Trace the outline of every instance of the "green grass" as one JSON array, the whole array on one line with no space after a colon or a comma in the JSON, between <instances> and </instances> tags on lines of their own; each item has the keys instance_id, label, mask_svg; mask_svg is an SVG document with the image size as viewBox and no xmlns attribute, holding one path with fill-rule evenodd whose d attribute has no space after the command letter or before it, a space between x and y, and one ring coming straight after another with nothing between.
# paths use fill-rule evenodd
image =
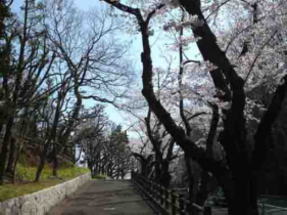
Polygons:
<instances>
[{"instance_id":1,"label":"green grass","mask_svg":"<svg viewBox=\"0 0 287 215\"><path fill-rule=\"evenodd\" d=\"M58 184L70 179L89 172L88 168L74 167L76 166L70 167L66 167L58 169L58 174L59 178L52 177L52 171L49 167L45 167L41 176L40 182L35 183L33 182L35 175L36 167L27 167L20 164L17 167L16 176L21 182L13 184L5 184L0 186L0 201L2 201L19 196L35 192L48 187Z\"/></svg>"},{"instance_id":2,"label":"green grass","mask_svg":"<svg viewBox=\"0 0 287 215\"><path fill-rule=\"evenodd\" d=\"M106 177L108 176L104 175L99 174L99 175L94 176L91 178L96 179L106 179Z\"/></svg>"}]
</instances>

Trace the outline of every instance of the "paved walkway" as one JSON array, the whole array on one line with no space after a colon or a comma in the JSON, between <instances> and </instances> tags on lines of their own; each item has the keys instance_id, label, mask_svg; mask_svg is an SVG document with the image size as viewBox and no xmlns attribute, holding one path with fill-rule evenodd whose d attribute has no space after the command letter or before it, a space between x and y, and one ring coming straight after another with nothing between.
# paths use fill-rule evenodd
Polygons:
<instances>
[{"instance_id":1,"label":"paved walkway","mask_svg":"<svg viewBox=\"0 0 287 215\"><path fill-rule=\"evenodd\" d=\"M154 215L153 211L149 208L143 200L140 195L138 195L129 181L114 181L96 180L92 180L92 181L83 186L73 195L67 198L63 201L57 206L50 211L49 215L134 215Z\"/></svg>"}]
</instances>

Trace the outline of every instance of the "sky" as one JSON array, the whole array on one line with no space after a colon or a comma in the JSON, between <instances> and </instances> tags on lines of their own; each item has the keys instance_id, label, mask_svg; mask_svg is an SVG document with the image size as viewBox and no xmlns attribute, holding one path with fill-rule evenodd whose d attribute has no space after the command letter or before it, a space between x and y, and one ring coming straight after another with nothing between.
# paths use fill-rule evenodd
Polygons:
<instances>
[{"instance_id":1,"label":"sky","mask_svg":"<svg viewBox=\"0 0 287 215\"><path fill-rule=\"evenodd\" d=\"M131 34L133 35L126 34L122 34L123 39L131 41L129 53L133 53L129 57L132 62L134 66L136 78L139 86L141 86L141 67L142 69L140 58L140 54L142 50L141 39L140 34ZM167 62L164 60L163 55L165 55L164 48L166 41L161 33L157 34L157 30L155 35L150 37L150 42L152 46L152 54L153 62L155 66L161 66L166 67ZM131 123L129 119L133 118L122 111L120 111L116 108L109 104L105 104L106 108L105 110L108 115L110 120L117 124L121 124L123 127L123 129L127 129ZM97 0L74 0L76 7L82 10L88 10L95 7L101 7L107 5L103 1ZM24 0L15 0L13 4L13 10L18 11L20 7ZM137 138L134 132L128 131L128 135L133 138ZM94 104L90 101L86 101L86 106L91 106Z\"/></svg>"},{"instance_id":2,"label":"sky","mask_svg":"<svg viewBox=\"0 0 287 215\"><path fill-rule=\"evenodd\" d=\"M106 109L105 109L109 117L114 123L123 125L123 127L126 127L126 125L125 121L123 117L123 113L122 113L116 109L116 108L111 105L106 104ZM103 3L98 0L74 0L75 5L79 8L83 10L88 10L94 7L99 7L99 5L103 5ZM14 12L18 12L21 5L23 4L24 0L15 0L13 3L12 9ZM87 106L91 106L93 104L87 104ZM89 101L88 101L89 103L91 102Z\"/></svg>"},{"instance_id":3,"label":"sky","mask_svg":"<svg viewBox=\"0 0 287 215\"><path fill-rule=\"evenodd\" d=\"M123 129L128 129L130 122L128 122L127 118L127 114L122 111L119 110L112 105L108 104L105 104L106 107L105 110L108 115L110 120L117 124L121 124L123 127ZM88 10L94 7L97 7L106 5L107 4L102 1L98 0L74 0L75 3L77 7L83 10ZM136 43L132 45L131 49L135 50L140 48L137 46L141 45L138 43ZM135 138L135 134L133 132L129 131L128 130L128 135ZM139 54L137 55L140 55L140 52L135 52Z\"/></svg>"},{"instance_id":4,"label":"sky","mask_svg":"<svg viewBox=\"0 0 287 215\"><path fill-rule=\"evenodd\" d=\"M98 0L74 0L75 4L80 8L86 10L92 7L94 7L102 3Z\"/></svg>"},{"instance_id":5,"label":"sky","mask_svg":"<svg viewBox=\"0 0 287 215\"><path fill-rule=\"evenodd\" d=\"M124 112L119 110L112 105L108 104L105 104L106 107L105 110L108 115L110 120L117 124L121 124L123 127L123 129L128 129L130 122L127 121L127 116ZM96 0L74 0L75 3L77 7L83 10L89 10L90 8L97 7L107 4L102 1ZM135 138L135 136L133 133L133 132L128 131L128 135ZM135 46L137 46L140 44L133 44L133 48L131 49L137 49L139 48ZM140 56L140 52L136 52L139 54Z\"/></svg>"}]
</instances>

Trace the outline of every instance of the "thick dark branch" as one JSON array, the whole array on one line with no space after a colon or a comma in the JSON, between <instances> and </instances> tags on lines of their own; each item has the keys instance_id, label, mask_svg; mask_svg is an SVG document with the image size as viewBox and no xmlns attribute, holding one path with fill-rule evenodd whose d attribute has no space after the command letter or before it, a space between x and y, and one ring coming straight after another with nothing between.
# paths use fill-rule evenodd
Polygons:
<instances>
[{"instance_id":1,"label":"thick dark branch","mask_svg":"<svg viewBox=\"0 0 287 215\"><path fill-rule=\"evenodd\" d=\"M82 95L81 97L84 99L93 99L93 100L105 103L114 104L112 105L116 106L115 103L116 102L112 100L108 100L108 99L93 95L85 96Z\"/></svg>"},{"instance_id":2,"label":"thick dark branch","mask_svg":"<svg viewBox=\"0 0 287 215\"><path fill-rule=\"evenodd\" d=\"M139 25L142 36L142 41L143 51L141 55L143 70L142 78L143 84L143 88L142 92L151 109L158 119L176 142L176 143L180 145L187 155L197 161L202 167L204 169L211 172L215 175L219 182L222 186L226 186L226 180L230 175L225 165L208 157L204 149L199 147L191 140L186 136L184 130L176 124L170 114L163 106L160 101L156 98L153 87L152 78L153 74L153 70L149 40L148 29L147 23L143 22L142 17L140 16L136 16L138 20ZM200 44L201 48L208 48L204 51L208 58L209 56L208 51L210 42L207 40L211 38L207 38ZM233 71L232 65L228 64L229 67L224 69L232 69ZM199 9L201 5L196 5L197 9ZM209 60L212 62L217 62L215 58L215 60ZM184 0L188 3L193 1ZM205 41L208 44L204 45ZM212 38L214 41L215 43L215 38ZM215 44L217 49L219 47ZM212 59L214 53L212 53Z\"/></svg>"},{"instance_id":3,"label":"thick dark branch","mask_svg":"<svg viewBox=\"0 0 287 215\"><path fill-rule=\"evenodd\" d=\"M225 54L220 48L217 43L216 37L209 26L201 10L200 5L196 4L198 1L180 0L181 5L191 14L197 16L202 23L196 27L192 28L194 36L201 38L197 41L197 45L205 61L209 61L215 65L218 68L210 72L211 76L217 89L223 91L225 96L224 100L232 101L230 109L224 111L225 116L224 123L224 130L222 133L220 141L226 152L229 164L232 170L238 169L236 165L239 165L238 160L239 158L245 161L246 166L247 165L248 156L246 142L246 133L244 113L245 103L244 81L236 72L233 66Z\"/></svg>"},{"instance_id":4,"label":"thick dark branch","mask_svg":"<svg viewBox=\"0 0 287 215\"><path fill-rule=\"evenodd\" d=\"M124 12L126 12L130 14L132 14L136 16L139 14L137 13L141 13L140 12L138 8L134 8L123 4L118 1L114 0L115 1L107 0L103 0L107 3L111 5Z\"/></svg>"},{"instance_id":5,"label":"thick dark branch","mask_svg":"<svg viewBox=\"0 0 287 215\"><path fill-rule=\"evenodd\" d=\"M192 130L188 120L187 119L184 112L184 99L182 93L182 81L184 69L183 66L183 48L181 43L180 42L179 51L179 72L178 76L179 94L179 106L180 116L184 124L186 131L186 133L189 137ZM183 35L183 27L181 27L180 32L180 37L184 36ZM181 22L183 22L184 18L184 11L182 14Z\"/></svg>"},{"instance_id":6,"label":"thick dark branch","mask_svg":"<svg viewBox=\"0 0 287 215\"><path fill-rule=\"evenodd\" d=\"M213 112L212 113L212 117L210 125L210 127L207 140L206 143L206 151L209 157L212 157L213 155L213 151L212 149L214 140L216 135L217 127L219 119L219 113L218 106L216 104L212 104L211 107Z\"/></svg>"},{"instance_id":7,"label":"thick dark branch","mask_svg":"<svg viewBox=\"0 0 287 215\"><path fill-rule=\"evenodd\" d=\"M154 136L154 132L152 131L150 122L151 116L151 110L149 109L147 114L147 118L146 116L145 121L147 132L148 137L153 146L154 150L155 150L156 154L160 155L162 154L160 150L160 146L161 144L160 140L159 140L155 137Z\"/></svg>"},{"instance_id":8,"label":"thick dark branch","mask_svg":"<svg viewBox=\"0 0 287 215\"><path fill-rule=\"evenodd\" d=\"M149 138L152 143L154 142L153 134L151 133L153 133L151 129L150 122L151 114L151 110L149 109L146 118L145 116L145 121L147 132L147 134Z\"/></svg>"},{"instance_id":9,"label":"thick dark branch","mask_svg":"<svg viewBox=\"0 0 287 215\"><path fill-rule=\"evenodd\" d=\"M261 120L258 126L257 131L254 137L255 143L255 148L253 154L253 164L255 169L259 169L262 165L266 157L266 154L268 150L268 138L271 134L271 129L281 110L282 110L282 106L283 102L286 97L287 93L287 74L283 79L283 84L278 86L271 102L268 109Z\"/></svg>"},{"instance_id":10,"label":"thick dark branch","mask_svg":"<svg viewBox=\"0 0 287 215\"><path fill-rule=\"evenodd\" d=\"M200 112L196 113L186 119L189 121L194 118L198 117L198 116L207 114L207 112Z\"/></svg>"},{"instance_id":11,"label":"thick dark branch","mask_svg":"<svg viewBox=\"0 0 287 215\"><path fill-rule=\"evenodd\" d=\"M138 8L134 8L123 4L118 1L104 0L104 1L113 6L122 11L133 15L136 16L137 20L139 24L140 25L144 24L144 20L141 14L139 9Z\"/></svg>"},{"instance_id":12,"label":"thick dark branch","mask_svg":"<svg viewBox=\"0 0 287 215\"><path fill-rule=\"evenodd\" d=\"M146 19L146 23L150 23L149 22L151 18L156 12L158 10L164 7L166 5L163 4L158 5L154 10L153 10L149 13Z\"/></svg>"},{"instance_id":13,"label":"thick dark branch","mask_svg":"<svg viewBox=\"0 0 287 215\"><path fill-rule=\"evenodd\" d=\"M220 48L217 43L215 34L211 30L206 20L203 15L199 4L196 4L196 2L201 2L199 1L180 0L181 5L186 9L188 13L198 16L198 17L203 24L192 28L193 34L194 32L195 37L199 37L201 38L197 41L197 45L205 61L209 61L218 67L219 71L220 70L228 80L221 80L215 81L226 85L230 82L232 91L240 91L243 87L243 80L238 76L229 60L228 59L225 54ZM228 88L227 86L221 86L220 89L223 90L223 89L227 90ZM217 76L216 79L223 79L223 76ZM227 91L224 93L229 94L231 93Z\"/></svg>"},{"instance_id":14,"label":"thick dark branch","mask_svg":"<svg viewBox=\"0 0 287 215\"><path fill-rule=\"evenodd\" d=\"M148 35L145 28L147 26L140 26L141 28L143 48L142 58L143 72L142 78L143 82L143 88L142 93L146 99L150 107L157 117L162 123L173 138L181 147L186 153L187 155L191 157L198 162L205 170L210 171L217 176L219 180L224 177L227 173L226 168L221 163L207 157L207 155L203 149L198 147L194 142L187 138L184 131L181 127L177 126L175 122L167 111L156 97L154 93L152 82L152 64L150 47Z\"/></svg>"},{"instance_id":15,"label":"thick dark branch","mask_svg":"<svg viewBox=\"0 0 287 215\"><path fill-rule=\"evenodd\" d=\"M196 60L195 60L190 59L186 60L181 64L185 65L189 63L195 63L199 65L201 64L201 62Z\"/></svg>"}]
</instances>

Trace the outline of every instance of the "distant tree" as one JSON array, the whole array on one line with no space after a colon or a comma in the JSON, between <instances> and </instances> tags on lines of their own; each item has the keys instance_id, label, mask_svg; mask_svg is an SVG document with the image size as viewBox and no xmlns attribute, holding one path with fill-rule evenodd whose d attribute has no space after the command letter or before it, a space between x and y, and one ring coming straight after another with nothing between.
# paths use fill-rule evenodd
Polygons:
<instances>
[{"instance_id":1,"label":"distant tree","mask_svg":"<svg viewBox=\"0 0 287 215\"><path fill-rule=\"evenodd\" d=\"M104 165L103 165L105 157L107 140L107 131L109 126L109 122L107 117L104 112L104 107L99 105L95 106L90 114L89 119L85 120L85 122L80 124L76 132L76 136L74 140L78 150L82 151L84 160L87 164L91 172L93 177L100 173L104 174L105 173L100 171L102 171Z\"/></svg>"},{"instance_id":2,"label":"distant tree","mask_svg":"<svg viewBox=\"0 0 287 215\"><path fill-rule=\"evenodd\" d=\"M130 148L128 144L129 142L128 137L126 131L122 131L122 127L119 125L115 127L117 128L112 129L111 136L110 134L108 145L108 149L109 157L108 155L109 162L107 172L110 177L118 179L119 178L124 178L124 177L130 169L130 161L131 153Z\"/></svg>"}]
</instances>

